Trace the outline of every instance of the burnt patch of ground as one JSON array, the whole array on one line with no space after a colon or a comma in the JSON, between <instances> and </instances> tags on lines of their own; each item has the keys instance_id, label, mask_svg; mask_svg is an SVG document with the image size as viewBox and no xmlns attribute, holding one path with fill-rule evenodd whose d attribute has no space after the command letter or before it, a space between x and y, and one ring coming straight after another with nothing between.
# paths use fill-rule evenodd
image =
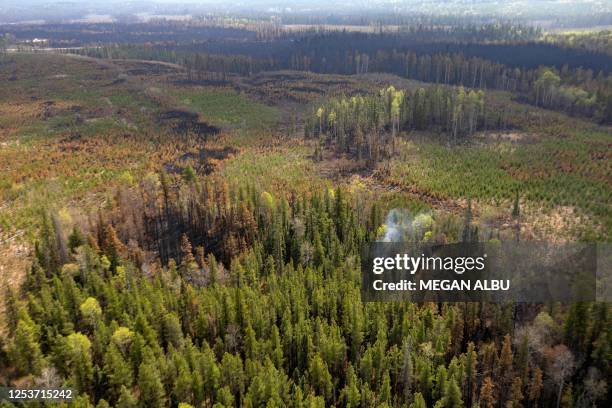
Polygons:
<instances>
[{"instance_id":1,"label":"burnt patch of ground","mask_svg":"<svg viewBox=\"0 0 612 408\"><path fill-rule=\"evenodd\" d=\"M161 75L172 74L183 71L183 67L177 64L161 61L148 60L130 59L129 60L123 59L113 59L111 61L113 65L122 70L127 74L137 76L142 76Z\"/></svg>"},{"instance_id":2,"label":"burnt patch of ground","mask_svg":"<svg viewBox=\"0 0 612 408\"><path fill-rule=\"evenodd\" d=\"M354 76L330 75L298 71L273 71L259 73L251 77L243 79L235 85L260 99L271 104L277 104L281 101L289 101L306 104L319 100L323 97L344 94L362 93L367 91L367 84Z\"/></svg>"},{"instance_id":3,"label":"burnt patch of ground","mask_svg":"<svg viewBox=\"0 0 612 408\"><path fill-rule=\"evenodd\" d=\"M210 78L201 78L197 79L181 78L173 80L172 84L176 86L227 86L234 83L228 79L218 78Z\"/></svg>"},{"instance_id":4,"label":"burnt patch of ground","mask_svg":"<svg viewBox=\"0 0 612 408\"><path fill-rule=\"evenodd\" d=\"M207 175L213 173L216 169L219 163L239 152L236 148L230 146L226 146L222 148L203 148L196 152L191 152L185 153L172 162L164 164L165 172L179 174L183 173L186 168L190 165L199 175Z\"/></svg>"},{"instance_id":5,"label":"burnt patch of ground","mask_svg":"<svg viewBox=\"0 0 612 408\"><path fill-rule=\"evenodd\" d=\"M220 132L220 128L202 121L201 122L197 113L182 109L174 109L162 112L158 117L158 121L164 124L168 124L172 131L180 135L194 134L197 136L206 140L208 137L216 135Z\"/></svg>"},{"instance_id":6,"label":"burnt patch of ground","mask_svg":"<svg viewBox=\"0 0 612 408\"><path fill-rule=\"evenodd\" d=\"M355 175L362 177L370 177L375 169L368 165L367 160L358 160L351 155L346 153L340 154L333 151L325 151L322 158L317 159L314 154L309 158L318 163L317 164L317 168L321 177L338 182Z\"/></svg>"}]
</instances>

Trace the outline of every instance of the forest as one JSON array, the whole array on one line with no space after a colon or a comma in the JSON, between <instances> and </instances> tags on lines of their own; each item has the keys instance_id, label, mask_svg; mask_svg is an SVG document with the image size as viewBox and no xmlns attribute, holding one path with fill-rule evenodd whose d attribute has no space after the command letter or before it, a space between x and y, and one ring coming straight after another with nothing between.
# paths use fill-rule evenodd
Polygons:
<instances>
[{"instance_id":1,"label":"forest","mask_svg":"<svg viewBox=\"0 0 612 408\"><path fill-rule=\"evenodd\" d=\"M461 304L359 303L360 277L354 266L360 244L376 236L373 228L382 222L380 207L354 208L341 188L286 200L248 186L232 192L224 181L182 181L172 187L163 175L156 183L151 178L133 190L120 192L119 205L93 219L94 230L87 235L75 228L65 240L51 217L44 220L33 263L23 285L29 296L21 301L13 292L7 292L8 328L13 340L6 351L15 365L11 375L34 374L38 385L55 386L64 379L78 392L81 406L94 401L97 406L234 406L409 406L413 407L516 406L595 404L607 397L606 379L610 376L608 305L576 303L568 309L554 305L465 303ZM418 240L453 241L465 236L464 228L475 229L469 222L450 223L443 219L433 219ZM161 263L143 260L143 249L155 248ZM483 239L472 231L471 240ZM530 321L516 330L517 322Z\"/></svg>"},{"instance_id":2,"label":"forest","mask_svg":"<svg viewBox=\"0 0 612 408\"><path fill-rule=\"evenodd\" d=\"M610 89L612 64L612 57L601 50L585 49L581 46L571 47L565 42L550 40L537 42L514 39L515 30L531 32L512 26L484 26L458 30L445 30L424 26L407 32L370 34L344 32L285 34L268 42L255 41L211 40L197 44L170 46L132 46L128 45L79 49L71 52L105 58L137 58L168 61L184 65L194 77L201 79L204 73L215 72L248 75L264 71L286 69L310 71L333 74L360 74L374 72L391 73L419 81L458 85L481 89L495 89L511 91L533 104L563 111L572 115L588 117L603 123L609 123L612 112ZM552 97L540 99L539 91L543 91Z\"/></svg>"},{"instance_id":3,"label":"forest","mask_svg":"<svg viewBox=\"0 0 612 408\"><path fill-rule=\"evenodd\" d=\"M145 22L124 14L111 23L59 22L0 24L0 276L6 283L0 290L0 407L122 407L384 407L435 408L607 407L612 397L610 294L604 291L590 302L363 302L361 261L366 245L386 240L391 229L401 227L403 240L424 245L544 241L552 245L574 242L597 243L600 285L609 284L612 178L612 55L606 23L610 14L574 18L589 29L564 29L569 20L558 16L554 30L537 25L538 17L507 19L499 16L460 14L337 14L262 11L193 15L177 20L158 18ZM73 389L73 401L11 401L1 396L4 389Z\"/></svg>"},{"instance_id":4,"label":"forest","mask_svg":"<svg viewBox=\"0 0 612 408\"><path fill-rule=\"evenodd\" d=\"M493 123L489 128L495 128L501 124L501 118L486 118L484 93L480 91L436 87L420 88L412 94L390 87L379 91L378 95L356 96L349 99L344 98L330 101L327 105L318 108L311 119L305 126L305 137L322 137L322 146L318 146L315 155L321 157L323 146L334 146L338 152L354 153L358 160L363 158L374 163L388 157L395 152L396 136L401 132L413 129L424 130L434 128L449 135L450 139L456 143L459 137L467 137L486 126L487 119Z\"/></svg>"}]
</instances>

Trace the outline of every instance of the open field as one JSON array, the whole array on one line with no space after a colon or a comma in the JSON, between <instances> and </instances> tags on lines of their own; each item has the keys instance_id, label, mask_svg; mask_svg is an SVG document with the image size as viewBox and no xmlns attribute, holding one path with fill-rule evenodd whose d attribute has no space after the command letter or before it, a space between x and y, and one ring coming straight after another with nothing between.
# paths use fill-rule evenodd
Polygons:
<instances>
[{"instance_id":1,"label":"open field","mask_svg":"<svg viewBox=\"0 0 612 408\"><path fill-rule=\"evenodd\" d=\"M196 88L181 89L173 90L171 94L176 98L178 102L196 111L201 114L203 118L212 124L219 126L225 126L241 128L259 128L268 129L275 125L278 120L278 113L276 109L251 100L231 89L210 89Z\"/></svg>"}]
</instances>

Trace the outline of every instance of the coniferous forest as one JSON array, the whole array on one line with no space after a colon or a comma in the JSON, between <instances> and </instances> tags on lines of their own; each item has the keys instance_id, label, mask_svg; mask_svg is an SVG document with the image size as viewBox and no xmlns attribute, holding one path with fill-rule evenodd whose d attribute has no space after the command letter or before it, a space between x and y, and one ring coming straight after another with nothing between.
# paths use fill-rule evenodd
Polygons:
<instances>
[{"instance_id":1,"label":"coniferous forest","mask_svg":"<svg viewBox=\"0 0 612 408\"><path fill-rule=\"evenodd\" d=\"M611 9L573 7L574 2L543 2L518 13L513 8L433 2L435 11L419 12L399 0L392 9L384 2L338 11L314 1L288 9L194 6L117 6L117 10L64 5L26 11L12 3L0 12L0 274L4 284L0 291L0 407L364 407L455 408L608 407L612 398L612 339L609 283L612 176L612 53L609 27ZM390 237L410 243L436 246L457 243L546 242L552 245L597 243L598 291L593 301L539 303L362 301L362 248ZM10 400L3 390L71 388L71 401Z\"/></svg>"}]
</instances>

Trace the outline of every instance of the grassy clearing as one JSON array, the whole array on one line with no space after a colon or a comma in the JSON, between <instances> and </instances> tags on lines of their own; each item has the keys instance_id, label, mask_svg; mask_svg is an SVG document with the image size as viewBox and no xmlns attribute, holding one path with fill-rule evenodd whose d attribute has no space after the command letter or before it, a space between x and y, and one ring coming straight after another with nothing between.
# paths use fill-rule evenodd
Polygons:
<instances>
[{"instance_id":1,"label":"grassy clearing","mask_svg":"<svg viewBox=\"0 0 612 408\"><path fill-rule=\"evenodd\" d=\"M610 142L610 134L594 132L588 134L577 133L568 138L545 139L539 142L520 144L506 142L476 146L447 147L434 142L422 141L405 143L402 156L392 161L390 178L395 182L441 198L459 199L468 197L497 205L510 202L518 190L521 199L537 205L542 209L551 209L559 207L570 207L579 209L582 215L590 216L592 223L601 227L597 233L586 225L583 236L605 238L612 227L612 215L609 210L609 204L612 197L612 171L606 147Z\"/></svg>"},{"instance_id":2,"label":"grassy clearing","mask_svg":"<svg viewBox=\"0 0 612 408\"><path fill-rule=\"evenodd\" d=\"M197 111L202 115L202 119L218 126L228 126L249 129L255 129L270 128L278 122L280 116L277 109L252 100L245 96L231 89L221 89L199 88L197 89L182 89L173 91L172 94L177 98L179 102Z\"/></svg>"},{"instance_id":3,"label":"grassy clearing","mask_svg":"<svg viewBox=\"0 0 612 408\"><path fill-rule=\"evenodd\" d=\"M244 181L261 189L283 195L291 192L315 190L331 183L316 176L315 163L309 157L312 149L300 146L289 148L272 148L250 149L243 152L226 161L221 170L220 174L230 182L240 180Z\"/></svg>"}]
</instances>

